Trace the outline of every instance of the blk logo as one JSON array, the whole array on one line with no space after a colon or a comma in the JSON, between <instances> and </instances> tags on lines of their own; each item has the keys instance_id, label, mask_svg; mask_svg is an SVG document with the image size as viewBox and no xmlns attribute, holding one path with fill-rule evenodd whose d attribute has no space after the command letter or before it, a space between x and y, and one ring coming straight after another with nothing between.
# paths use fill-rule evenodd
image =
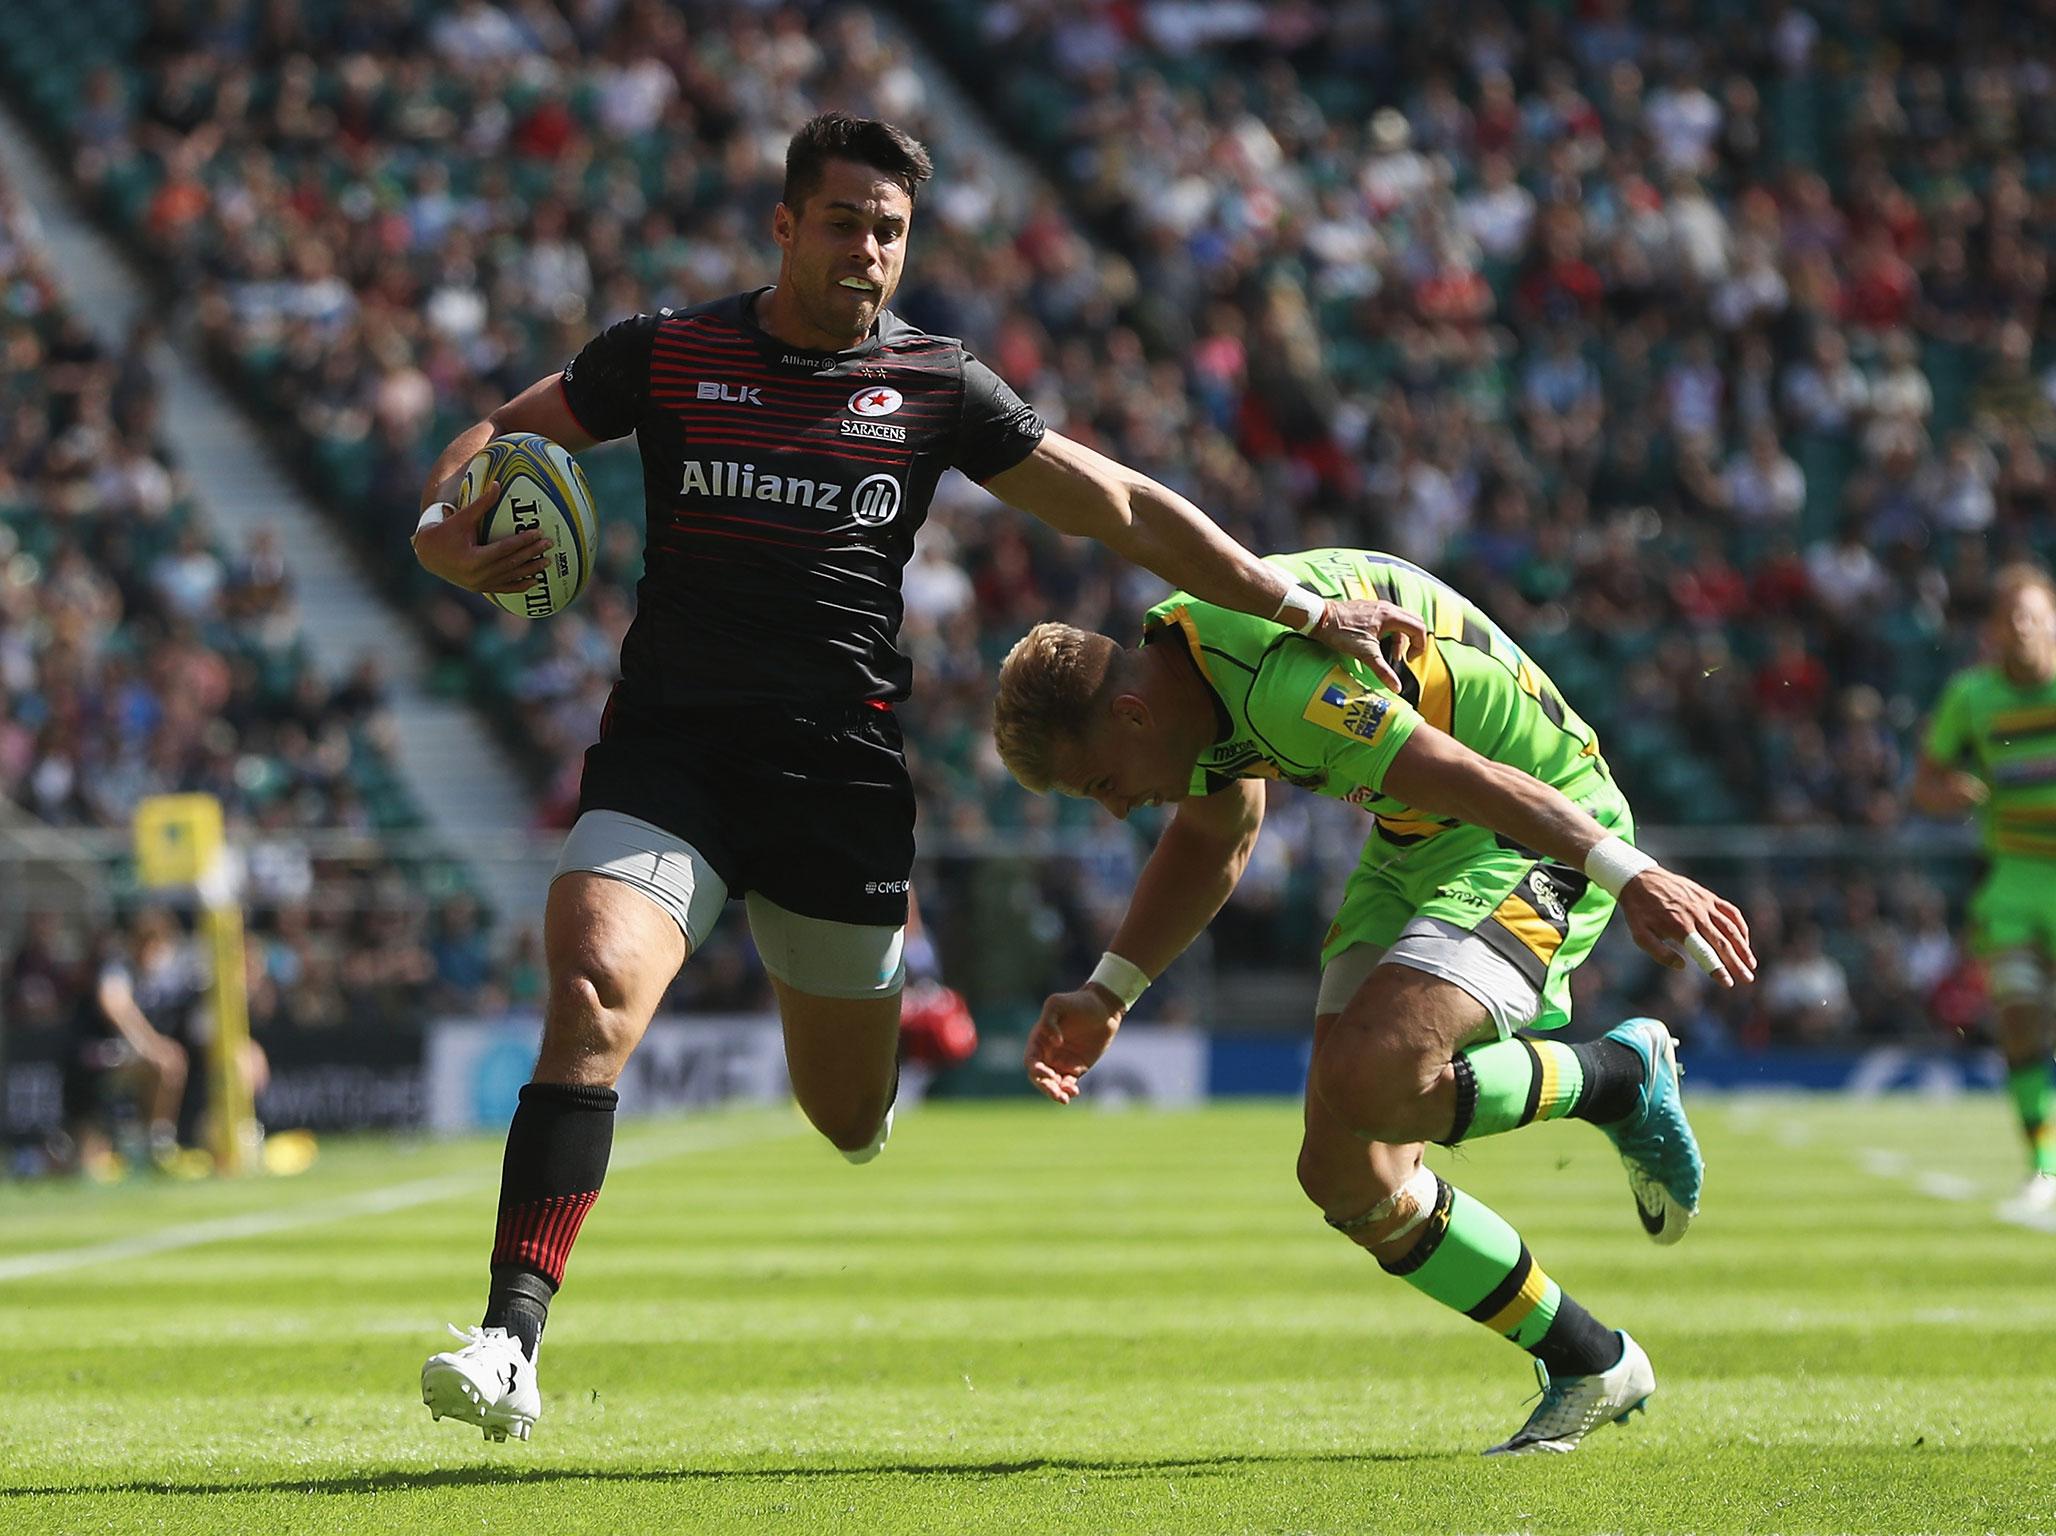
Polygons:
<instances>
[{"instance_id":1,"label":"blk logo","mask_svg":"<svg viewBox=\"0 0 2056 1536\"><path fill-rule=\"evenodd\" d=\"M859 390L849 399L849 409L860 416L873 417L889 415L897 411L904 402L900 392L890 387L881 385Z\"/></svg>"},{"instance_id":2,"label":"blk logo","mask_svg":"<svg viewBox=\"0 0 2056 1536\"><path fill-rule=\"evenodd\" d=\"M704 381L697 384L697 399L756 405L763 404L758 386L736 386L710 381Z\"/></svg>"}]
</instances>

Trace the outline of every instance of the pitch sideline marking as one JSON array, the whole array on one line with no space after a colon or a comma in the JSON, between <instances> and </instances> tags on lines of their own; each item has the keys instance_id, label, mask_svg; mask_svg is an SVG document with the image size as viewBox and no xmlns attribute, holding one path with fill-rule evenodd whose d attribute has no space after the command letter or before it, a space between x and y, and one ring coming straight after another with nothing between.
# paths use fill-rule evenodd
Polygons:
<instances>
[{"instance_id":1,"label":"pitch sideline marking","mask_svg":"<svg viewBox=\"0 0 2056 1536\"><path fill-rule=\"evenodd\" d=\"M471 1174L442 1176L364 1192L312 1207L250 1213L195 1222L86 1246L0 1259L0 1283L227 1241L232 1241L367 1215L383 1215L491 1188L498 1178ZM800 1133L800 1126L737 1128L724 1136L634 1148L611 1160L610 1172L639 1167L667 1160Z\"/></svg>"}]
</instances>

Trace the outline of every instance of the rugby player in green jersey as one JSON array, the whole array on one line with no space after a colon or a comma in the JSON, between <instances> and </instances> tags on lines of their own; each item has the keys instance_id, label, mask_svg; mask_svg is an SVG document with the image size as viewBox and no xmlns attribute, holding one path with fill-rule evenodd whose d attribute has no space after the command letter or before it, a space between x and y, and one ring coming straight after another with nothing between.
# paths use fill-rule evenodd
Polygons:
<instances>
[{"instance_id":1,"label":"rugby player in green jersey","mask_svg":"<svg viewBox=\"0 0 2056 1536\"><path fill-rule=\"evenodd\" d=\"M2010 1088L2030 1148L2030 1174L2014 1208L2037 1214L2056 1208L2056 1125L2052 1125L2050 995L2056 963L2056 584L2038 567L2017 563L1996 576L1987 645L1994 661L1960 671L1946 687L1929 724L1911 795L1918 809L1951 817L1976 806L1989 870L1970 904L1971 943L1986 966Z\"/></svg>"},{"instance_id":2,"label":"rugby player in green jersey","mask_svg":"<svg viewBox=\"0 0 2056 1536\"><path fill-rule=\"evenodd\" d=\"M1430 631L1418 652L1395 645L1399 690L1280 627L1178 594L1151 610L1138 648L1059 624L1040 624L1008 655L1000 676L994 726L1000 756L1025 787L1090 797L1121 819L1137 806L1176 803L1105 957L1084 986L1046 1001L1026 1052L1031 1081L1053 1100L1069 1103L1144 987L1207 925L1231 892L1255 845L1270 779L1359 805L1374 823L1325 944L1298 1177L1331 1224L1409 1284L1514 1341L1535 1357L1544 1393L1525 1426L1491 1453L1572 1450L1590 1430L1640 1408L1656 1384L1647 1355L1629 1336L1603 1326L1547 1276L1506 1221L1423 1165L1424 1143L1456 1144L1563 1115L1598 1123L1620 1150L1643 1227L1659 1243L1680 1239L1698 1207L1703 1165L1680 1100L1673 1039L1657 1020L1631 1019L1598 1040L1568 1045L1555 1036L1571 1017L1569 981L1618 903L1638 944L1672 967L1688 953L1725 985L1754 978L1747 928L1736 908L1633 848L1633 820L1588 728L1544 675L1486 615L1428 572L1374 551L1318 550L1270 562L1324 596L1379 597L1422 615Z\"/></svg>"}]
</instances>

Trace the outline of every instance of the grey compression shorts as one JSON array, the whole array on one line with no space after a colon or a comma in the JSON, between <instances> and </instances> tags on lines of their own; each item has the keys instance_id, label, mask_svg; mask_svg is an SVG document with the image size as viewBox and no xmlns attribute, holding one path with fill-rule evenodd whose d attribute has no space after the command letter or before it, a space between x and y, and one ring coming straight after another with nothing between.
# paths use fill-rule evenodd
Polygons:
<instances>
[{"instance_id":1,"label":"grey compression shorts","mask_svg":"<svg viewBox=\"0 0 2056 1536\"><path fill-rule=\"evenodd\" d=\"M1389 950L1366 944L1354 945L1337 956L1323 971L1318 994L1316 1015L1338 1014L1375 968L1387 964L1400 964L1452 983L1482 1003L1501 1039L1535 1020L1541 1009L1540 993L1515 965L1477 935L1441 918L1423 916L1411 919Z\"/></svg>"},{"instance_id":2,"label":"grey compression shorts","mask_svg":"<svg viewBox=\"0 0 2056 1536\"><path fill-rule=\"evenodd\" d=\"M678 925L691 950L697 951L710 935L730 894L726 884L697 848L652 823L618 812L597 809L582 814L567 838L553 878L573 871L597 873L635 888L666 911ZM820 997L857 998L897 994L905 983L904 927L867 926L809 917L791 911L754 891L744 896L751 934L767 971L796 992Z\"/></svg>"}]
</instances>

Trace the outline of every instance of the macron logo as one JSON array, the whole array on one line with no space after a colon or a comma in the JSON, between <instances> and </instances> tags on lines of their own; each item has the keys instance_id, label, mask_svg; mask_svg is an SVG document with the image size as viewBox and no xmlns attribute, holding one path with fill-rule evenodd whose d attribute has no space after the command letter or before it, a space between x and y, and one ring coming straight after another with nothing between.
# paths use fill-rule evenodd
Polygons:
<instances>
[{"instance_id":1,"label":"macron logo","mask_svg":"<svg viewBox=\"0 0 2056 1536\"><path fill-rule=\"evenodd\" d=\"M759 405L763 403L758 386L736 386L708 381L697 383L697 399Z\"/></svg>"}]
</instances>

